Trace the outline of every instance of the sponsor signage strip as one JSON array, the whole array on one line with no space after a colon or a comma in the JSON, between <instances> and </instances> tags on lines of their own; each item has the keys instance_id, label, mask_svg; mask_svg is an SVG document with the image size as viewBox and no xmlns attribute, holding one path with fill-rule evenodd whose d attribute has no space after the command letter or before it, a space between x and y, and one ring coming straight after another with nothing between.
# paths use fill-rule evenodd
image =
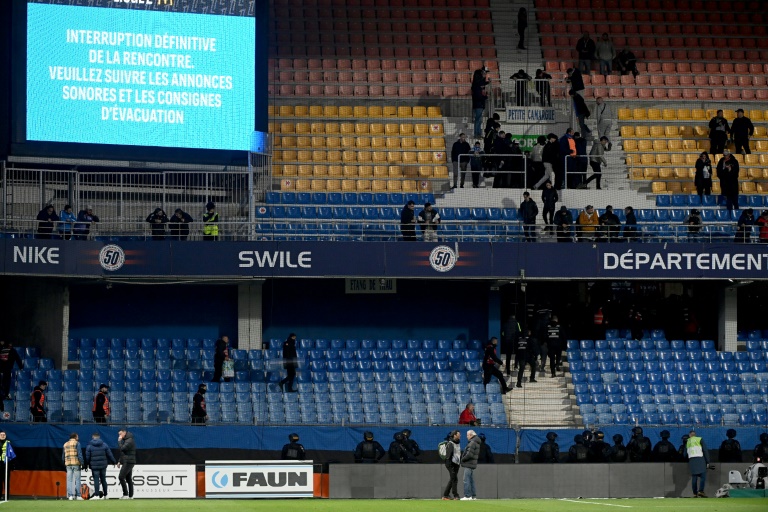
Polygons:
<instances>
[{"instance_id":1,"label":"sponsor signage strip","mask_svg":"<svg viewBox=\"0 0 768 512\"><path fill-rule=\"evenodd\" d=\"M314 482L312 461L302 461L297 463L268 461L205 461L205 480L206 498L267 498L290 497L313 497Z\"/></svg>"},{"instance_id":2,"label":"sponsor signage strip","mask_svg":"<svg viewBox=\"0 0 768 512\"><path fill-rule=\"evenodd\" d=\"M158 499L169 498L196 498L197 481L195 465L134 465L133 472L134 498ZM107 484L110 488L119 489L119 468L108 467L106 471ZM93 492L94 486L93 473L89 471L81 475L83 482L88 484Z\"/></svg>"}]
</instances>

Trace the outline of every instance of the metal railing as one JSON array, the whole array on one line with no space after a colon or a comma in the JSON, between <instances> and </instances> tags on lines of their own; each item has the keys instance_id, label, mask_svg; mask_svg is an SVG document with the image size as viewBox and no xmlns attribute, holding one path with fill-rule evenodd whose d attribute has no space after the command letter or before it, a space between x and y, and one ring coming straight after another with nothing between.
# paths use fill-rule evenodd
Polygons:
<instances>
[{"instance_id":1,"label":"metal railing","mask_svg":"<svg viewBox=\"0 0 768 512\"><path fill-rule=\"evenodd\" d=\"M528 158L523 154L511 154L485 153L479 157L481 159L480 168L476 164L474 168L472 159L477 158L470 154L458 155L458 172L462 174L462 166L465 166L466 172L473 180L478 179L478 184L483 182L485 175L493 175L494 183L493 188L528 188L528 169L529 165ZM502 169L508 162L514 159L521 159L522 170L516 170ZM450 168L449 173L457 172L455 168ZM500 178L500 185L495 181Z\"/></svg>"}]
</instances>

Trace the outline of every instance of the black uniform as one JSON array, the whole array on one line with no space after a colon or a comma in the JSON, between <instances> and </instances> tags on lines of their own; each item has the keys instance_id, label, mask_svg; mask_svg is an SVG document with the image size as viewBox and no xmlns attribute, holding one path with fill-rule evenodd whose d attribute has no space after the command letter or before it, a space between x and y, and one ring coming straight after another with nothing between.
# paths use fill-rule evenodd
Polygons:
<instances>
[{"instance_id":1,"label":"black uniform","mask_svg":"<svg viewBox=\"0 0 768 512\"><path fill-rule=\"evenodd\" d=\"M522 379L526 364L530 365L531 369L531 376L529 382L535 383L536 369L536 357L539 351L536 338L532 336L519 336L516 351L516 363L519 367L517 382L517 387L522 387Z\"/></svg>"},{"instance_id":2,"label":"black uniform","mask_svg":"<svg viewBox=\"0 0 768 512\"><path fill-rule=\"evenodd\" d=\"M478 463L492 464L496 462L491 448L487 443L484 435L480 435L481 442L479 455L478 458Z\"/></svg>"},{"instance_id":3,"label":"black uniform","mask_svg":"<svg viewBox=\"0 0 768 512\"><path fill-rule=\"evenodd\" d=\"M502 393L506 393L509 389L502 373L496 366L496 364L500 365L503 363L496 354L496 345L492 343L488 343L485 350L482 366L484 376L483 377L483 382L486 386L490 381L492 376L494 376L498 379L502 389Z\"/></svg>"},{"instance_id":4,"label":"black uniform","mask_svg":"<svg viewBox=\"0 0 768 512\"><path fill-rule=\"evenodd\" d=\"M540 447L538 454L538 461L542 463L559 463L559 445L555 441L557 435L551 432L547 434L547 440Z\"/></svg>"},{"instance_id":5,"label":"black uniform","mask_svg":"<svg viewBox=\"0 0 768 512\"><path fill-rule=\"evenodd\" d=\"M574 437L574 445L570 447L569 452L569 462L580 463L585 463L589 462L589 449L584 445L583 438L580 434Z\"/></svg>"},{"instance_id":6,"label":"black uniform","mask_svg":"<svg viewBox=\"0 0 768 512\"><path fill-rule=\"evenodd\" d=\"M561 329L558 323L551 322L547 329L548 350L550 366L551 376L555 378L556 371L561 366L562 350L562 338Z\"/></svg>"},{"instance_id":7,"label":"black uniform","mask_svg":"<svg viewBox=\"0 0 768 512\"><path fill-rule=\"evenodd\" d=\"M282 449L281 458L283 460L305 460L306 456L306 451L302 444L295 442L291 442L284 445Z\"/></svg>"},{"instance_id":8,"label":"black uniform","mask_svg":"<svg viewBox=\"0 0 768 512\"><path fill-rule=\"evenodd\" d=\"M687 447L687 440L690 438L687 434L682 437L682 443L678 449L677 454L677 462L688 462Z\"/></svg>"},{"instance_id":9,"label":"black uniform","mask_svg":"<svg viewBox=\"0 0 768 512\"><path fill-rule=\"evenodd\" d=\"M719 462L742 462L742 452L740 444L738 440L730 438L723 441L719 449Z\"/></svg>"},{"instance_id":10,"label":"black uniform","mask_svg":"<svg viewBox=\"0 0 768 512\"><path fill-rule=\"evenodd\" d=\"M170 234L172 239L182 241L187 240L189 233L189 224L193 222L193 218L187 213L178 208L175 213L168 222Z\"/></svg>"},{"instance_id":11,"label":"black uniform","mask_svg":"<svg viewBox=\"0 0 768 512\"><path fill-rule=\"evenodd\" d=\"M506 375L510 375L512 355L515 351L517 340L521 333L521 330L519 324L514 316L510 316L504 325L504 329L502 335L502 350L505 355L505 369Z\"/></svg>"},{"instance_id":12,"label":"black uniform","mask_svg":"<svg viewBox=\"0 0 768 512\"><path fill-rule=\"evenodd\" d=\"M421 455L421 451L419 445L415 440L410 437L410 430L407 429L402 432L404 437L404 444L406 449L413 458L417 458Z\"/></svg>"},{"instance_id":13,"label":"black uniform","mask_svg":"<svg viewBox=\"0 0 768 512\"><path fill-rule=\"evenodd\" d=\"M222 368L225 356L225 352L227 349L227 342L222 338L218 338L215 344L214 365L214 375L211 382L220 382L222 374Z\"/></svg>"},{"instance_id":14,"label":"black uniform","mask_svg":"<svg viewBox=\"0 0 768 512\"><path fill-rule=\"evenodd\" d=\"M372 439L367 439L358 444L354 452L355 463L376 463L386 454L380 443Z\"/></svg>"},{"instance_id":15,"label":"black uniform","mask_svg":"<svg viewBox=\"0 0 768 512\"><path fill-rule=\"evenodd\" d=\"M677 452L673 444L666 438L662 438L653 448L651 459L654 462L674 462L677 458Z\"/></svg>"},{"instance_id":16,"label":"black uniform","mask_svg":"<svg viewBox=\"0 0 768 512\"><path fill-rule=\"evenodd\" d=\"M610 460L611 450L611 446L604 441L602 437L599 437L591 442L589 449L589 462L600 463L608 462Z\"/></svg>"},{"instance_id":17,"label":"black uniform","mask_svg":"<svg viewBox=\"0 0 768 512\"><path fill-rule=\"evenodd\" d=\"M197 390L199 391L194 395L193 400L192 414L191 415L193 424L202 425L206 424L207 412L206 407L205 396L204 398L205 391L201 390Z\"/></svg>"},{"instance_id":18,"label":"black uniform","mask_svg":"<svg viewBox=\"0 0 768 512\"><path fill-rule=\"evenodd\" d=\"M410 454L405 443L405 438L402 433L396 433L388 451L390 461L404 463L413 463L418 461Z\"/></svg>"},{"instance_id":19,"label":"black uniform","mask_svg":"<svg viewBox=\"0 0 768 512\"><path fill-rule=\"evenodd\" d=\"M751 154L749 146L749 138L754 135L754 126L750 119L746 117L736 117L731 124L731 133L734 141L736 153L742 153L742 151L747 154Z\"/></svg>"},{"instance_id":20,"label":"black uniform","mask_svg":"<svg viewBox=\"0 0 768 512\"><path fill-rule=\"evenodd\" d=\"M295 392L293 385L296 376L297 360L297 355L295 335L290 335L287 340L283 344L283 366L287 372L287 376L279 382L282 389L287 383L289 392Z\"/></svg>"},{"instance_id":21,"label":"black uniform","mask_svg":"<svg viewBox=\"0 0 768 512\"><path fill-rule=\"evenodd\" d=\"M557 242L572 242L572 233L573 217L570 211L564 206L554 215L553 223L556 227Z\"/></svg>"},{"instance_id":22,"label":"black uniform","mask_svg":"<svg viewBox=\"0 0 768 512\"><path fill-rule=\"evenodd\" d=\"M628 453L626 448L623 443L623 437L619 434L613 435L614 444L611 448L610 452L609 457L610 462L625 462L627 458Z\"/></svg>"},{"instance_id":23,"label":"black uniform","mask_svg":"<svg viewBox=\"0 0 768 512\"><path fill-rule=\"evenodd\" d=\"M627 449L629 453L629 458L631 462L649 462L651 458L652 447L650 439L642 435L642 430L638 433L635 433L628 444Z\"/></svg>"},{"instance_id":24,"label":"black uniform","mask_svg":"<svg viewBox=\"0 0 768 512\"><path fill-rule=\"evenodd\" d=\"M44 407L45 399L44 389L37 385L34 389L31 395L31 402L30 411L34 422L47 422L47 414Z\"/></svg>"},{"instance_id":25,"label":"black uniform","mask_svg":"<svg viewBox=\"0 0 768 512\"><path fill-rule=\"evenodd\" d=\"M761 443L755 446L753 453L754 460L757 460L758 458L765 463L768 459L768 433L762 433L759 437Z\"/></svg>"},{"instance_id":26,"label":"black uniform","mask_svg":"<svg viewBox=\"0 0 768 512\"><path fill-rule=\"evenodd\" d=\"M401 213L401 232L403 237L403 241L416 241L416 224L414 223L415 215L415 210L410 208L406 204Z\"/></svg>"},{"instance_id":27,"label":"black uniform","mask_svg":"<svg viewBox=\"0 0 768 512\"><path fill-rule=\"evenodd\" d=\"M156 208L146 219L146 223L150 223L152 240L164 240L166 232L166 225L168 222L168 218L164 211L160 208Z\"/></svg>"},{"instance_id":28,"label":"black uniform","mask_svg":"<svg viewBox=\"0 0 768 512\"><path fill-rule=\"evenodd\" d=\"M723 117L716 116L711 119L709 123L710 132L709 136L711 143L710 152L713 156L717 154L722 154L726 144L728 135L731 131L727 120Z\"/></svg>"},{"instance_id":29,"label":"black uniform","mask_svg":"<svg viewBox=\"0 0 768 512\"><path fill-rule=\"evenodd\" d=\"M16 350L15 350L11 344L4 344L0 350L0 372L2 372L2 380L0 384L0 404L2 403L2 399L10 395L11 381L14 365L16 365L23 370L23 362Z\"/></svg>"}]
</instances>

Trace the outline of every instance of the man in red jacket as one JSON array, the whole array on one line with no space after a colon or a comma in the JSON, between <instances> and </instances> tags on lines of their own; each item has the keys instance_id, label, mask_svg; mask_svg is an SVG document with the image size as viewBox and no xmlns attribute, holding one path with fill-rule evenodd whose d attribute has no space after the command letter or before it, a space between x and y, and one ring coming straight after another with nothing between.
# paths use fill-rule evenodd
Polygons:
<instances>
[{"instance_id":1,"label":"man in red jacket","mask_svg":"<svg viewBox=\"0 0 768 512\"><path fill-rule=\"evenodd\" d=\"M480 425L480 420L475 416L474 411L475 408L473 403L468 403L464 411L460 415L459 420L459 424L466 425L476 426Z\"/></svg>"}]
</instances>

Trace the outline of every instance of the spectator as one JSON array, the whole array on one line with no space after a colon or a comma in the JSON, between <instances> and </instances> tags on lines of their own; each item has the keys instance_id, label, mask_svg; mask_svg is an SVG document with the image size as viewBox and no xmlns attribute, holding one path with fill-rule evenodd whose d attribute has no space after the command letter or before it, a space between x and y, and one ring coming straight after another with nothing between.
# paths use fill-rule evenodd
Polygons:
<instances>
[{"instance_id":1,"label":"spectator","mask_svg":"<svg viewBox=\"0 0 768 512\"><path fill-rule=\"evenodd\" d=\"M558 171L562 168L564 158L561 157L561 150L557 137L553 132L547 135L547 142L542 151L542 160L544 173L544 177L549 176L549 180L555 185L559 185L558 189L562 189L562 172ZM567 141L565 146L568 146Z\"/></svg>"},{"instance_id":2,"label":"spectator","mask_svg":"<svg viewBox=\"0 0 768 512\"><path fill-rule=\"evenodd\" d=\"M543 220L548 230L551 230L551 226L554 225L554 218L556 203L560 200L557 192L553 187L550 181L546 181L544 190L542 191L543 213Z\"/></svg>"},{"instance_id":3,"label":"spectator","mask_svg":"<svg viewBox=\"0 0 768 512\"><path fill-rule=\"evenodd\" d=\"M537 144L532 148L531 155L531 172L528 178L529 182L537 178L536 184L531 188L538 189L543 184L549 180L550 184L553 179L552 168L551 163L547 169L543 162L543 155L545 147L547 143L547 139L543 134L537 137Z\"/></svg>"},{"instance_id":4,"label":"spectator","mask_svg":"<svg viewBox=\"0 0 768 512\"><path fill-rule=\"evenodd\" d=\"M446 451L445 466L449 473L449 481L444 490L442 500L451 500L450 494L453 494L453 500L459 500L459 495L457 487L458 479L458 473L460 466L460 459L461 453L460 444L460 432L457 430L453 430L446 439Z\"/></svg>"},{"instance_id":5,"label":"spectator","mask_svg":"<svg viewBox=\"0 0 768 512\"><path fill-rule=\"evenodd\" d=\"M403 241L416 241L415 227L416 223L415 206L415 202L411 200L407 202L401 213L401 230Z\"/></svg>"},{"instance_id":6,"label":"spectator","mask_svg":"<svg viewBox=\"0 0 768 512\"><path fill-rule=\"evenodd\" d=\"M453 184L452 189L456 189L459 176L461 177L460 183L460 187L464 188L466 170L469 159L459 157L471 154L472 149L466 138L466 134L461 133L458 140L453 144L451 152L451 159L453 163Z\"/></svg>"},{"instance_id":7,"label":"spectator","mask_svg":"<svg viewBox=\"0 0 768 512\"><path fill-rule=\"evenodd\" d=\"M470 166L472 178L473 188L479 188L480 179L483 169L483 156L485 153L482 148L480 141L476 141L474 146L471 151Z\"/></svg>"},{"instance_id":8,"label":"spectator","mask_svg":"<svg viewBox=\"0 0 768 512\"><path fill-rule=\"evenodd\" d=\"M467 435L468 443L461 457L461 466L464 467L464 496L460 500L476 500L476 489L474 479L474 471L477 467L480 450L480 439L476 435L475 430L468 430Z\"/></svg>"},{"instance_id":9,"label":"spectator","mask_svg":"<svg viewBox=\"0 0 768 512\"><path fill-rule=\"evenodd\" d=\"M364 434L364 440L358 444L354 452L355 463L376 463L383 458L386 453L380 443L374 440L373 432L367 431Z\"/></svg>"},{"instance_id":10,"label":"spectator","mask_svg":"<svg viewBox=\"0 0 768 512\"><path fill-rule=\"evenodd\" d=\"M578 221L578 237L580 241L585 242L594 241L596 233L597 227L599 224L599 218L592 205L587 205L585 209L579 214Z\"/></svg>"},{"instance_id":11,"label":"spectator","mask_svg":"<svg viewBox=\"0 0 768 512\"><path fill-rule=\"evenodd\" d=\"M711 119L709 123L709 136L711 143L710 152L713 157L718 154L724 154L724 149L728 138L728 134L732 132L727 121L723 116L723 110L717 110L716 116Z\"/></svg>"},{"instance_id":12,"label":"spectator","mask_svg":"<svg viewBox=\"0 0 768 512\"><path fill-rule=\"evenodd\" d=\"M225 358L222 364L222 375L224 382L230 382L234 379L235 375L235 369L234 362L229 355L230 354L225 354Z\"/></svg>"},{"instance_id":13,"label":"spectator","mask_svg":"<svg viewBox=\"0 0 768 512\"><path fill-rule=\"evenodd\" d=\"M30 410L32 417L32 421L35 423L41 422L43 423L47 422L47 415L45 407L45 391L48 385L46 381L40 380L37 386L32 390Z\"/></svg>"},{"instance_id":14,"label":"spectator","mask_svg":"<svg viewBox=\"0 0 768 512\"><path fill-rule=\"evenodd\" d=\"M732 122L731 131L735 146L735 152L742 154L751 154L749 143L749 138L754 135L754 126L749 118L744 116L744 110L740 108L736 110L737 118Z\"/></svg>"},{"instance_id":15,"label":"spectator","mask_svg":"<svg viewBox=\"0 0 768 512\"><path fill-rule=\"evenodd\" d=\"M591 181L595 180L597 190L601 190L601 183L602 167L607 167L607 161L605 157L605 152L609 145L608 137L602 136L597 143L593 143L590 153L590 166L592 169L593 173L583 184L586 189Z\"/></svg>"},{"instance_id":16,"label":"spectator","mask_svg":"<svg viewBox=\"0 0 768 512\"><path fill-rule=\"evenodd\" d=\"M67 500L83 499L80 495L81 479L81 469L84 465L81 446L79 442L79 438L77 433L73 433L69 435L69 440L63 445L62 460L66 468L67 488Z\"/></svg>"},{"instance_id":17,"label":"spectator","mask_svg":"<svg viewBox=\"0 0 768 512\"><path fill-rule=\"evenodd\" d=\"M635 78L639 73L637 67L637 59L633 52L626 48L624 48L618 55L616 59L617 66L623 76L631 72Z\"/></svg>"},{"instance_id":18,"label":"spectator","mask_svg":"<svg viewBox=\"0 0 768 512\"><path fill-rule=\"evenodd\" d=\"M106 471L107 467L111 462L114 466L117 462L112 452L108 446L101 438L99 433L94 433L91 440L86 449L86 455L85 459L86 465L92 470L95 490L91 499L107 499L108 491L108 485L106 475ZM99 488L103 486L103 491Z\"/></svg>"},{"instance_id":19,"label":"spectator","mask_svg":"<svg viewBox=\"0 0 768 512\"><path fill-rule=\"evenodd\" d=\"M637 222L636 217L634 213L633 207L628 206L624 208L625 218L625 223L623 233L623 237L629 242L637 241L639 234L637 226Z\"/></svg>"},{"instance_id":20,"label":"spectator","mask_svg":"<svg viewBox=\"0 0 768 512\"><path fill-rule=\"evenodd\" d=\"M483 383L487 388L487 385L490 381L492 376L495 376L499 381L501 388L501 393L505 394L510 390L507 385L503 375L496 365L502 366L502 362L496 353L498 341L497 337L492 337L486 346L484 352L484 356L482 365L483 373Z\"/></svg>"},{"instance_id":21,"label":"spectator","mask_svg":"<svg viewBox=\"0 0 768 512\"><path fill-rule=\"evenodd\" d=\"M524 169L525 165L525 157L520 147L518 140L512 138L512 134L507 132L506 137L508 143L510 156L505 159L503 168L505 172L504 183L504 188L521 188L526 186Z\"/></svg>"},{"instance_id":22,"label":"spectator","mask_svg":"<svg viewBox=\"0 0 768 512\"><path fill-rule=\"evenodd\" d=\"M181 208L177 208L168 222L171 239L176 240L183 241L187 240L189 233L189 224L193 222L193 218L188 213L184 212Z\"/></svg>"},{"instance_id":23,"label":"spectator","mask_svg":"<svg viewBox=\"0 0 768 512\"><path fill-rule=\"evenodd\" d=\"M134 495L133 473L133 469L136 463L136 444L132 433L128 432L125 428L121 428L118 433L118 442L121 454L117 465L120 469L118 480L121 486L123 494L121 499L133 499Z\"/></svg>"},{"instance_id":24,"label":"spectator","mask_svg":"<svg viewBox=\"0 0 768 512\"><path fill-rule=\"evenodd\" d=\"M683 221L683 224L687 226L688 232L688 242L696 242L700 241L701 237L702 224L702 220L700 216L700 211L697 209L692 209Z\"/></svg>"},{"instance_id":25,"label":"spectator","mask_svg":"<svg viewBox=\"0 0 768 512\"><path fill-rule=\"evenodd\" d=\"M756 220L755 224L759 226L759 243L768 243L768 209L761 212L761 216ZM0 358L2 353L0 352Z\"/></svg>"},{"instance_id":26,"label":"spectator","mask_svg":"<svg viewBox=\"0 0 768 512\"><path fill-rule=\"evenodd\" d=\"M516 385L517 388L522 388L522 381L525 370L526 364L530 366L531 372L529 383L536 383L535 377L536 375L536 359L539 353L539 349L538 340L532 334L531 329L526 329L526 336L519 336L516 351L516 366L518 366L518 373Z\"/></svg>"},{"instance_id":27,"label":"spectator","mask_svg":"<svg viewBox=\"0 0 768 512\"><path fill-rule=\"evenodd\" d=\"M612 205L607 205L604 213L599 218L599 223L608 242L617 242L621 228L621 223L618 217L613 211Z\"/></svg>"},{"instance_id":28,"label":"spectator","mask_svg":"<svg viewBox=\"0 0 768 512\"><path fill-rule=\"evenodd\" d=\"M208 202L206 205L206 212L203 216L203 221L204 225L203 232L203 240L208 241L214 241L218 239L219 233L219 228L218 224L220 220L218 212L215 211L216 205L212 202Z\"/></svg>"},{"instance_id":29,"label":"spectator","mask_svg":"<svg viewBox=\"0 0 768 512\"><path fill-rule=\"evenodd\" d=\"M471 88L472 100L472 106L474 122L474 138L480 138L483 134L481 133L482 123L482 117L486 106L487 96L486 86L491 83L487 78L487 68L483 67L474 72Z\"/></svg>"},{"instance_id":30,"label":"spectator","mask_svg":"<svg viewBox=\"0 0 768 512\"><path fill-rule=\"evenodd\" d=\"M573 177L577 171L577 152L576 143L573 137L574 132L572 128L568 128L565 134L559 140L559 148L560 152L559 165L555 168L561 171L561 175L556 177L555 183L558 190L563 188L565 174L569 174L569 188L574 180L575 181ZM563 168L564 161L567 156L567 168Z\"/></svg>"},{"instance_id":31,"label":"spectator","mask_svg":"<svg viewBox=\"0 0 768 512\"><path fill-rule=\"evenodd\" d=\"M731 154L729 150L723 149L723 156L718 163L717 168L717 176L720 180L721 193L726 198L726 207L728 210L739 209L738 197L739 195L739 163Z\"/></svg>"},{"instance_id":32,"label":"spectator","mask_svg":"<svg viewBox=\"0 0 768 512\"><path fill-rule=\"evenodd\" d=\"M528 84L533 78L522 69L521 69L509 78L515 81L515 88L516 106L525 106L529 105L528 96Z\"/></svg>"},{"instance_id":33,"label":"spectator","mask_svg":"<svg viewBox=\"0 0 768 512\"><path fill-rule=\"evenodd\" d=\"M51 239L55 223L59 221L59 217L55 213L53 205L48 204L37 214L38 228L37 226L38 239Z\"/></svg>"},{"instance_id":34,"label":"spectator","mask_svg":"<svg viewBox=\"0 0 768 512\"><path fill-rule=\"evenodd\" d=\"M615 48L607 33L603 33L601 38L596 45L595 55L599 63L600 74L607 76L612 73L612 64L617 55Z\"/></svg>"},{"instance_id":35,"label":"spectator","mask_svg":"<svg viewBox=\"0 0 768 512\"><path fill-rule=\"evenodd\" d=\"M538 454L538 462L543 463L559 463L559 444L556 442L557 434L551 431L546 434L546 441L541 444Z\"/></svg>"},{"instance_id":36,"label":"spectator","mask_svg":"<svg viewBox=\"0 0 768 512\"><path fill-rule=\"evenodd\" d=\"M576 43L576 50L578 54L578 69L585 74L590 74L592 61L595 56L596 46L594 41L590 37L589 33L584 32L582 38Z\"/></svg>"},{"instance_id":37,"label":"spectator","mask_svg":"<svg viewBox=\"0 0 768 512\"><path fill-rule=\"evenodd\" d=\"M590 117L591 113L583 97L573 91L569 91L569 95L573 97L574 114L578 121L581 130L585 135L585 137L589 137L591 131L586 124L586 119Z\"/></svg>"},{"instance_id":38,"label":"spectator","mask_svg":"<svg viewBox=\"0 0 768 512\"><path fill-rule=\"evenodd\" d=\"M228 354L229 336L223 336L217 340L215 344L214 365L214 374L211 382L220 382L222 373L223 362Z\"/></svg>"},{"instance_id":39,"label":"spectator","mask_svg":"<svg viewBox=\"0 0 768 512\"><path fill-rule=\"evenodd\" d=\"M499 137L503 135L503 131L500 130L500 125L498 122L489 120L487 129L486 129L483 141L483 149L485 154L492 154L494 151L494 147ZM486 173L492 173L495 169L496 165L494 159L487 157L482 159L484 169Z\"/></svg>"},{"instance_id":40,"label":"spectator","mask_svg":"<svg viewBox=\"0 0 768 512\"><path fill-rule=\"evenodd\" d=\"M571 89L574 93L579 95L583 97L585 88L582 74L580 70L575 68L568 68L566 82L571 84Z\"/></svg>"},{"instance_id":41,"label":"spectator","mask_svg":"<svg viewBox=\"0 0 768 512\"><path fill-rule=\"evenodd\" d=\"M519 37L519 41L517 47L519 49L526 50L524 43L525 39L525 31L528 25L527 16L527 10L525 7L521 7L518 12L517 23L517 29Z\"/></svg>"},{"instance_id":42,"label":"spectator","mask_svg":"<svg viewBox=\"0 0 768 512\"><path fill-rule=\"evenodd\" d=\"M696 170L694 182L698 194L703 201L703 195L710 195L712 186L712 165L707 152L702 152L696 162Z\"/></svg>"},{"instance_id":43,"label":"spectator","mask_svg":"<svg viewBox=\"0 0 768 512\"><path fill-rule=\"evenodd\" d=\"M596 99L596 116L598 137L608 137L610 132L614 115L613 109L601 96Z\"/></svg>"},{"instance_id":44,"label":"spectator","mask_svg":"<svg viewBox=\"0 0 768 512\"><path fill-rule=\"evenodd\" d=\"M575 132L573 136L574 142L576 146L576 150L577 158L575 159L576 165L576 172L571 176L572 188L582 188L586 177L589 159L587 156L587 143L588 139L591 140L591 136L588 138L582 137L580 132Z\"/></svg>"},{"instance_id":45,"label":"spectator","mask_svg":"<svg viewBox=\"0 0 768 512\"><path fill-rule=\"evenodd\" d=\"M498 157L494 159L493 158L491 166L495 175L494 177L493 188L506 188L506 181L507 177L504 171L504 161L500 157ZM510 142L506 137L506 133L502 130L500 130L493 144L492 153L496 155L506 155L511 151Z\"/></svg>"},{"instance_id":46,"label":"spectator","mask_svg":"<svg viewBox=\"0 0 768 512\"><path fill-rule=\"evenodd\" d=\"M536 90L539 95L540 103L540 107L552 107L551 98L551 88L550 81L553 77L541 69L537 69L535 75L535 84Z\"/></svg>"},{"instance_id":47,"label":"spectator","mask_svg":"<svg viewBox=\"0 0 768 512\"><path fill-rule=\"evenodd\" d=\"M432 203L426 202L423 209L418 216L418 222L423 232L423 240L426 242L438 242L437 230L441 220L439 212L433 208Z\"/></svg>"},{"instance_id":48,"label":"spectator","mask_svg":"<svg viewBox=\"0 0 768 512\"><path fill-rule=\"evenodd\" d=\"M688 458L690 472L692 477L692 488L694 497L707 498L704 492L706 480L706 473L709 462L709 454L704 440L696 435L695 431L691 430L689 434L689 438L686 443L686 450Z\"/></svg>"},{"instance_id":49,"label":"spectator","mask_svg":"<svg viewBox=\"0 0 768 512\"><path fill-rule=\"evenodd\" d=\"M289 443L284 445L281 452L281 460L293 460L304 461L306 458L306 451L302 444L299 443L299 435L295 433L291 433L288 437Z\"/></svg>"},{"instance_id":50,"label":"spectator","mask_svg":"<svg viewBox=\"0 0 768 512\"><path fill-rule=\"evenodd\" d=\"M152 240L157 241L161 241L165 239L166 231L166 224L170 221L162 208L157 208L147 217L146 222L150 223Z\"/></svg>"},{"instance_id":51,"label":"spectator","mask_svg":"<svg viewBox=\"0 0 768 512\"><path fill-rule=\"evenodd\" d=\"M0 373L2 373L2 379L0 382L0 405L2 401L11 399L10 391L14 365L18 366L21 371L25 368L22 360L18 353L13 347L12 343L0 342Z\"/></svg>"},{"instance_id":52,"label":"spectator","mask_svg":"<svg viewBox=\"0 0 768 512\"><path fill-rule=\"evenodd\" d=\"M74 223L77 219L72 210L71 205L65 205L59 216L60 217L60 221L58 225L58 230L63 239L67 240L71 239L74 227Z\"/></svg>"},{"instance_id":53,"label":"spectator","mask_svg":"<svg viewBox=\"0 0 768 512\"><path fill-rule=\"evenodd\" d=\"M529 242L536 242L536 227L535 229L536 218L538 214L538 207L531 197L529 192L525 191L523 194L523 200L519 208L519 213L520 217L523 222L523 228L525 236L525 240Z\"/></svg>"},{"instance_id":54,"label":"spectator","mask_svg":"<svg viewBox=\"0 0 768 512\"><path fill-rule=\"evenodd\" d=\"M566 206L563 205L554 217L553 222L556 227L557 241L560 242L573 242L572 234L573 216Z\"/></svg>"},{"instance_id":55,"label":"spectator","mask_svg":"<svg viewBox=\"0 0 768 512\"><path fill-rule=\"evenodd\" d=\"M297 389L293 389L293 385L296 375L296 369L298 366L298 357L296 347L296 333L290 333L283 345L282 349L283 363L283 368L287 371L287 375L279 383L280 389L284 391L287 384L287 392L297 392Z\"/></svg>"},{"instance_id":56,"label":"spectator","mask_svg":"<svg viewBox=\"0 0 768 512\"><path fill-rule=\"evenodd\" d=\"M93 209L90 205L78 213L77 222L74 227L75 238L78 240L86 240L90 232L91 224L99 222L99 217L93 214Z\"/></svg>"},{"instance_id":57,"label":"spectator","mask_svg":"<svg viewBox=\"0 0 768 512\"><path fill-rule=\"evenodd\" d=\"M747 208L741 214L737 224L737 228L734 239L734 243L751 243L751 237L752 227L755 223L753 208Z\"/></svg>"},{"instance_id":58,"label":"spectator","mask_svg":"<svg viewBox=\"0 0 768 512\"><path fill-rule=\"evenodd\" d=\"M479 433L478 436L481 440L480 453L478 460L479 463L486 464L494 464L495 462L494 456L491 448L489 444L487 443L485 433Z\"/></svg>"},{"instance_id":59,"label":"spectator","mask_svg":"<svg viewBox=\"0 0 768 512\"><path fill-rule=\"evenodd\" d=\"M192 425L204 426L208 418L207 411L207 406L205 400L205 395L207 391L207 385L204 383L198 385L198 389L193 398L193 403L191 415Z\"/></svg>"},{"instance_id":60,"label":"spectator","mask_svg":"<svg viewBox=\"0 0 768 512\"><path fill-rule=\"evenodd\" d=\"M491 138L495 140L495 136L498 132L501 126L499 122L500 121L500 117L498 113L494 113L493 115L489 117L486 123L483 136L484 138L488 137L490 131L495 132ZM490 146L492 146L494 140L490 140ZM487 147L486 150L490 150Z\"/></svg>"},{"instance_id":61,"label":"spectator","mask_svg":"<svg viewBox=\"0 0 768 512\"><path fill-rule=\"evenodd\" d=\"M107 419L110 415L110 403L108 398L109 386L105 384L100 384L98 393L94 396L93 403L92 414L94 422L98 424L107 424Z\"/></svg>"},{"instance_id":62,"label":"spectator","mask_svg":"<svg viewBox=\"0 0 768 512\"><path fill-rule=\"evenodd\" d=\"M475 408L473 403L468 403L465 408L460 415L458 423L461 425L480 426L481 420L475 416L474 412Z\"/></svg>"}]
</instances>

